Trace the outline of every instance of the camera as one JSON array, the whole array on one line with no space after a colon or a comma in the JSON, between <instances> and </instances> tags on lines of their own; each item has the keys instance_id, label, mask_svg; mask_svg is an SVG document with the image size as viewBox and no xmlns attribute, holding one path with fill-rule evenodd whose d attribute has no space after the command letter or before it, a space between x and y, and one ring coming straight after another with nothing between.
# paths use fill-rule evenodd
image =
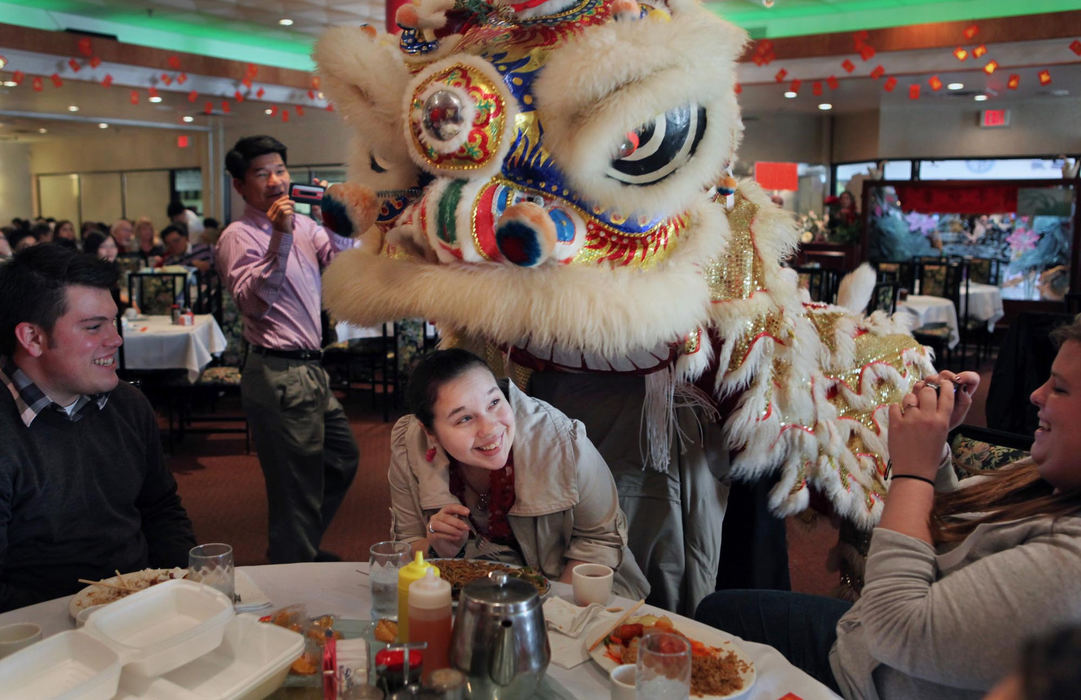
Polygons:
<instances>
[{"instance_id":1,"label":"camera","mask_svg":"<svg viewBox=\"0 0 1081 700\"><path fill-rule=\"evenodd\" d=\"M316 206L322 205L321 204L325 188L315 185L291 184L289 194L289 198L296 202Z\"/></svg>"}]
</instances>

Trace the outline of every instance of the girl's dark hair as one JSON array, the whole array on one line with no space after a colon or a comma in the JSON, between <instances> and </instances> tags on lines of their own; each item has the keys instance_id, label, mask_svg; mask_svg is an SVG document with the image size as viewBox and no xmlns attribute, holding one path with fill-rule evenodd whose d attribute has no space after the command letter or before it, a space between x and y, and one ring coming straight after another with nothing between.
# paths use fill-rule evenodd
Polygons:
<instances>
[{"instance_id":1,"label":"girl's dark hair","mask_svg":"<svg viewBox=\"0 0 1081 700\"><path fill-rule=\"evenodd\" d=\"M410 377L406 392L407 407L428 430L432 430L434 414L434 404L438 396L439 389L446 383L455 379L475 367L489 368L482 358L468 351L458 348L434 351L424 357L415 367Z\"/></svg>"},{"instance_id":2,"label":"girl's dark hair","mask_svg":"<svg viewBox=\"0 0 1081 700\"><path fill-rule=\"evenodd\" d=\"M107 234L97 230L94 230L87 234L83 241L83 252L88 254L97 255L100 247L108 238L112 238L112 234Z\"/></svg>"}]
</instances>

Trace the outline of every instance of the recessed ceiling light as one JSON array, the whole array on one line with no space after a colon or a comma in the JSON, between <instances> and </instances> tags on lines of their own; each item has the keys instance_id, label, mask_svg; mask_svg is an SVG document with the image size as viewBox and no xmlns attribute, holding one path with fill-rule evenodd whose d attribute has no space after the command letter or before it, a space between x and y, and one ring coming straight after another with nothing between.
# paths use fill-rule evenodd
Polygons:
<instances>
[{"instance_id":1,"label":"recessed ceiling light","mask_svg":"<svg viewBox=\"0 0 1081 700\"><path fill-rule=\"evenodd\" d=\"M292 19L288 18L281 18L278 23L282 26L290 26L294 23Z\"/></svg>"},{"instance_id":2,"label":"recessed ceiling light","mask_svg":"<svg viewBox=\"0 0 1081 700\"><path fill-rule=\"evenodd\" d=\"M264 113L269 116L273 114L273 110L269 108L268 108L264 110Z\"/></svg>"},{"instance_id":3,"label":"recessed ceiling light","mask_svg":"<svg viewBox=\"0 0 1081 700\"><path fill-rule=\"evenodd\" d=\"M947 84L947 89L953 91L960 90L964 88L964 84L960 82L952 82Z\"/></svg>"},{"instance_id":4,"label":"recessed ceiling light","mask_svg":"<svg viewBox=\"0 0 1081 700\"><path fill-rule=\"evenodd\" d=\"M163 97L156 95L148 98L148 101L152 103L158 103L162 102Z\"/></svg>"},{"instance_id":5,"label":"recessed ceiling light","mask_svg":"<svg viewBox=\"0 0 1081 700\"><path fill-rule=\"evenodd\" d=\"M109 126L109 124L105 122L102 122L97 124L100 129L107 129Z\"/></svg>"},{"instance_id":6,"label":"recessed ceiling light","mask_svg":"<svg viewBox=\"0 0 1081 700\"><path fill-rule=\"evenodd\" d=\"M190 123L194 121L194 117L190 115L185 115L182 117L182 121L186 123Z\"/></svg>"},{"instance_id":7,"label":"recessed ceiling light","mask_svg":"<svg viewBox=\"0 0 1081 700\"><path fill-rule=\"evenodd\" d=\"M784 93L784 97L788 99L793 99L797 97L798 97L798 93L793 91L785 91Z\"/></svg>"},{"instance_id":8,"label":"recessed ceiling light","mask_svg":"<svg viewBox=\"0 0 1081 700\"><path fill-rule=\"evenodd\" d=\"M821 103L817 105L818 109L824 111L828 111L832 109L833 105L830 103Z\"/></svg>"},{"instance_id":9,"label":"recessed ceiling light","mask_svg":"<svg viewBox=\"0 0 1081 700\"><path fill-rule=\"evenodd\" d=\"M14 87L18 86L18 83L12 80L7 80L9 81L4 81L3 84L6 87Z\"/></svg>"},{"instance_id":10,"label":"recessed ceiling light","mask_svg":"<svg viewBox=\"0 0 1081 700\"><path fill-rule=\"evenodd\" d=\"M38 133L43 134L47 133L48 130L46 128L42 127L38 129Z\"/></svg>"},{"instance_id":11,"label":"recessed ceiling light","mask_svg":"<svg viewBox=\"0 0 1081 700\"><path fill-rule=\"evenodd\" d=\"M973 97L974 101L982 102L983 101L987 101L989 97L985 94L978 94Z\"/></svg>"},{"instance_id":12,"label":"recessed ceiling light","mask_svg":"<svg viewBox=\"0 0 1081 700\"><path fill-rule=\"evenodd\" d=\"M69 112L77 112L79 111L79 107L75 105L69 105L67 109L68 109Z\"/></svg>"}]
</instances>

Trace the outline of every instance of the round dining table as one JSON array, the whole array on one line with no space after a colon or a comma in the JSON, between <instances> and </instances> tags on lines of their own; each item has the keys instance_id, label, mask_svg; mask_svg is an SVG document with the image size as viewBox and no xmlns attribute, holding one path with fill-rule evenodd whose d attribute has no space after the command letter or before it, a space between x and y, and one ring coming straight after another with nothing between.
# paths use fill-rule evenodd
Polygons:
<instances>
[{"instance_id":1,"label":"round dining table","mask_svg":"<svg viewBox=\"0 0 1081 700\"><path fill-rule=\"evenodd\" d=\"M238 567L270 602L270 606L256 615L292 604L304 604L309 614L332 614L342 618L368 619L370 610L370 589L367 563L335 562ZM822 684L788 662L780 652L770 646L739 640L693 620L646 605L635 614L664 614L671 618L677 627L687 633L700 636L719 635L734 639L756 666L756 678L752 686L737 697L749 700L778 700L791 694L804 700L830 699L839 697ZM607 673L591 660L568 669L550 663L548 670L549 682L544 684L538 698L607 698L611 691ZM68 612L70 597L52 600L0 614L0 626L17 622L31 622L41 625L45 637L74 628L74 622ZM572 601L571 587L566 584L553 581L551 594ZM617 596L609 605L630 607L634 602Z\"/></svg>"}]
</instances>

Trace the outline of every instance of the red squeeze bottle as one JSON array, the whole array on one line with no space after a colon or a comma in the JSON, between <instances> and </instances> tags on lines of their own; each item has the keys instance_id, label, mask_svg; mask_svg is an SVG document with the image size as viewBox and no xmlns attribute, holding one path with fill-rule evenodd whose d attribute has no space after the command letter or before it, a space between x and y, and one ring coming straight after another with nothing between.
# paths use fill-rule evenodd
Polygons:
<instances>
[{"instance_id":1,"label":"red squeeze bottle","mask_svg":"<svg viewBox=\"0 0 1081 700\"><path fill-rule=\"evenodd\" d=\"M432 672L449 666L449 648L452 630L451 584L442 579L430 568L423 577L409 585L408 614L409 638L411 642L427 642L422 680L426 684Z\"/></svg>"}]
</instances>

